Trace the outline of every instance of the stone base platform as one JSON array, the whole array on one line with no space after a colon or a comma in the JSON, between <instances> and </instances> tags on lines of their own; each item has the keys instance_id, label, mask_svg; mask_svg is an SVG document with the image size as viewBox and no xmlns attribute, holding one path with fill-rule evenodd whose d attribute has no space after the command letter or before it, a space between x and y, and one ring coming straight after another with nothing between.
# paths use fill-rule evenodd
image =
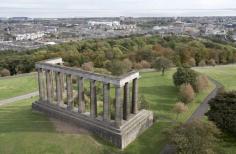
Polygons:
<instances>
[{"instance_id":1,"label":"stone base platform","mask_svg":"<svg viewBox=\"0 0 236 154\"><path fill-rule=\"evenodd\" d=\"M38 101L32 104L33 111L34 110L45 113L49 116L71 123L72 123L80 127L84 128L93 133L97 135L118 147L122 149L124 148L130 143L136 139L136 137L153 124L153 114L151 111L143 110L139 111L136 115L131 115L127 121L122 121L122 126L119 128L115 127L114 122L106 122L101 119L103 117L98 117L94 119L90 118L88 113L80 114L78 112L74 111L70 111L66 109L55 104L50 104L46 102L40 102Z\"/></svg>"}]
</instances>

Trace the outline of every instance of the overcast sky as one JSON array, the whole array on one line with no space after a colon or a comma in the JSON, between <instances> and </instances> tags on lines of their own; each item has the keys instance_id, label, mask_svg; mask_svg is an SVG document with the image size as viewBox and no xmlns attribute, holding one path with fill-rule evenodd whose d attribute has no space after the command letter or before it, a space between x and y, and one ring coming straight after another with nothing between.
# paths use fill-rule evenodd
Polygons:
<instances>
[{"instance_id":1,"label":"overcast sky","mask_svg":"<svg viewBox=\"0 0 236 154\"><path fill-rule=\"evenodd\" d=\"M222 14L228 14L236 16L236 0L0 0L0 16L15 16L44 17L65 17L98 16L119 16L123 15L128 16L174 16L176 13L181 15L187 14L187 12L209 13L213 15L221 12L215 12L211 9L220 9L226 11ZM196 9L209 9L212 11L200 10ZM232 10L225 10L230 9Z\"/></svg>"}]
</instances>

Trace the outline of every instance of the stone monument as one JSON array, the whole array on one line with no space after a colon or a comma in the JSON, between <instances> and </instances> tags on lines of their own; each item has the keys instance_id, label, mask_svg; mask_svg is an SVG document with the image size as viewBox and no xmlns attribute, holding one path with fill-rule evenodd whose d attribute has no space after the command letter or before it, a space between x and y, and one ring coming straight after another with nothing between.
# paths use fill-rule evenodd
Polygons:
<instances>
[{"instance_id":1,"label":"stone monument","mask_svg":"<svg viewBox=\"0 0 236 154\"><path fill-rule=\"evenodd\" d=\"M143 110L139 111L137 103L138 99L138 86L139 72L133 71L121 76L114 76L106 75L85 71L78 68L75 68L63 66L62 58L55 58L36 63L36 69L38 73L39 96L39 100L32 104L33 109L44 113L52 117L77 125L86 129L110 142L116 146L122 149L124 148L146 129L153 124L153 114L151 111ZM97 92L96 88L97 82L101 82L103 85L102 96L103 94L103 110L102 115L98 116L97 105ZM90 112L86 112L85 108L84 91L84 80L88 80L90 84ZM111 84L115 91L115 109L114 118L111 120L111 103L110 96ZM77 80L76 93L73 87L75 87L72 82L72 78ZM130 95L130 88L131 90L131 98ZM73 102L79 102L76 104Z\"/></svg>"}]
</instances>

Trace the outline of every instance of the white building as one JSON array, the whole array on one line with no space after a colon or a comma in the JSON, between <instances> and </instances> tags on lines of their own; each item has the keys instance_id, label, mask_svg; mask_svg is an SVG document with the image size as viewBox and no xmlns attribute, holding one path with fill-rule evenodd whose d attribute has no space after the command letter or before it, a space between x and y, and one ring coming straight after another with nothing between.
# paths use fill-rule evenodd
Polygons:
<instances>
[{"instance_id":1,"label":"white building","mask_svg":"<svg viewBox=\"0 0 236 154\"><path fill-rule=\"evenodd\" d=\"M14 37L16 37L16 41L25 40L34 40L40 38L41 38L45 35L44 32L37 32L35 33L30 33L22 34L18 34Z\"/></svg>"},{"instance_id":2,"label":"white building","mask_svg":"<svg viewBox=\"0 0 236 154\"><path fill-rule=\"evenodd\" d=\"M91 26L96 26L97 24L97 26L101 25L110 26L110 27L115 26L119 26L120 24L120 22L118 21L88 21L88 25Z\"/></svg>"}]
</instances>

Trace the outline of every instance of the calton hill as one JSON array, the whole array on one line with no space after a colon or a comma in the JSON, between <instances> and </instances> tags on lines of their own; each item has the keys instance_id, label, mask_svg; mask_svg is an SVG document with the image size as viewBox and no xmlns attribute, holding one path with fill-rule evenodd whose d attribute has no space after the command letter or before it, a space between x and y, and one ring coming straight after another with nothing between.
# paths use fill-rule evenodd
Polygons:
<instances>
[{"instance_id":1,"label":"calton hill","mask_svg":"<svg viewBox=\"0 0 236 154\"><path fill-rule=\"evenodd\" d=\"M7 154L15 153L19 154L32 153L36 154L47 153L79 153L83 154L106 153L142 154L167 153L206 154L233 154L236 150L236 67L236 50L235 45L224 42L218 42L202 38L180 37L175 36L165 37L154 35L146 35L144 36L133 36L122 38L101 39L85 40L44 47L39 49L18 52L14 51L5 51L0 53L0 99L0 153ZM128 146L121 150L103 138L83 128L74 125L66 121L62 121L32 109L32 103L41 99L36 92L43 87L38 87L40 81L35 66L38 62L59 57L63 59L63 66L55 66L81 70L107 76L121 76L135 70L140 73L138 87L137 110L145 109L153 112L153 125L142 133L132 142ZM96 98L98 115L104 115L104 85L98 83L96 87L97 94ZM110 86L110 118L116 120L117 112L116 97L118 93L116 87ZM91 104L91 83L84 81L84 111L89 111ZM77 85L77 78L72 78L70 87L72 92L76 91ZM75 106L79 106L79 102L73 101ZM134 93L133 89L134 83L129 89ZM68 106L69 101L65 101ZM65 99L62 95L61 99Z\"/></svg>"}]
</instances>

